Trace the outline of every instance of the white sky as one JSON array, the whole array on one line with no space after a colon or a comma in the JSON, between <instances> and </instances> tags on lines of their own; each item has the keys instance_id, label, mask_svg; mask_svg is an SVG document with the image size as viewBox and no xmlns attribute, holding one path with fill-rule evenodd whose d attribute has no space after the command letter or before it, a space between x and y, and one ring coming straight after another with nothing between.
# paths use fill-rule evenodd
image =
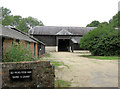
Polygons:
<instances>
[{"instance_id":1,"label":"white sky","mask_svg":"<svg viewBox=\"0 0 120 89\"><path fill-rule=\"evenodd\" d=\"M112 16L116 14L118 10L118 4L119 0L0 0L0 5L5 7L11 10L13 15L19 15L23 17L26 17L31 16L36 18L44 23L44 25L49 26L77 26L84 27L88 24L94 20L97 20L101 22L105 21L109 21L112 17Z\"/></svg>"}]
</instances>

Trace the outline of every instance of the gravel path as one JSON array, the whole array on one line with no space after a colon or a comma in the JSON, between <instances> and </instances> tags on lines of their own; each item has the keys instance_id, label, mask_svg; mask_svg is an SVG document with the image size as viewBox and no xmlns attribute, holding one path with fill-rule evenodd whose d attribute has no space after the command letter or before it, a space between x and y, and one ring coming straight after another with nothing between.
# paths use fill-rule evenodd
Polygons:
<instances>
[{"instance_id":1,"label":"gravel path","mask_svg":"<svg viewBox=\"0 0 120 89\"><path fill-rule=\"evenodd\" d=\"M83 55L83 53L79 53L77 52L73 53L67 52L51 52L50 55L51 53L51 58L53 58L55 60L64 62L64 64L69 66L69 68L67 68L67 67L63 65L58 67L56 70L56 78L67 81L71 81L71 87L117 87L118 85L118 62L115 60L103 60L93 59L89 59L84 57L80 57L80 55ZM85 54L87 54L86 52Z\"/></svg>"}]
</instances>

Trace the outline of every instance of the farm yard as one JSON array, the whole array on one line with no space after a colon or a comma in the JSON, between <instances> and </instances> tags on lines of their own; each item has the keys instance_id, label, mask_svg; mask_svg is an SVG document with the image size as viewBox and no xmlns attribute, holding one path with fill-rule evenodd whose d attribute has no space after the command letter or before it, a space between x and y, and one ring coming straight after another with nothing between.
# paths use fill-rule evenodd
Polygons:
<instances>
[{"instance_id":1,"label":"farm yard","mask_svg":"<svg viewBox=\"0 0 120 89\"><path fill-rule=\"evenodd\" d=\"M87 7L94 7L89 9L94 14L89 13L84 15L85 17L80 18L83 13L81 12L80 8L84 11L82 7L78 8L80 6L86 6L86 3L82 5L76 5L72 3L68 9L66 7L69 4L64 2L60 3L63 4L62 10L58 7L57 2L55 7L56 9L52 16L52 12L49 14L49 10L51 11L54 9L50 6L54 3L50 1L49 5L47 5L49 7L48 11L43 9L43 11L48 12L48 14L45 13L43 16L40 16L43 12L40 11L38 6L34 3L35 6L29 2L30 7L28 7L30 11L38 11L29 13L25 10L27 2L24 7L23 1L22 4L23 6L21 7L20 1L18 6L18 1L16 4L19 9L15 11L22 11L23 15L26 11L28 13L24 16L28 16L30 17L25 17L18 14L12 14L10 9L6 8L6 0L5 4L0 7L2 13L1 17L0 26L0 62L1 67L0 72L1 80L0 85L1 88L12 87L26 87L30 88L47 87L63 87L69 87L67 88L74 87L90 87L90 89L93 87L109 87L117 88L120 85L118 81L119 74L118 67L119 61L118 61L120 53L120 39L119 41L120 35L120 10L115 14L111 17L107 9L103 12L98 13L98 16L96 11L102 11L106 8L105 2L99 3L95 3L99 8L101 4L105 4L105 6L100 10L95 5L89 4L90 6L87 5ZM48 22L48 24L44 24L38 17L39 17L44 21ZM42 5L38 5L40 6L45 6L46 9L46 3L44 4L39 0ZM77 11L77 14L71 15L72 11ZM106 17L103 17L104 12L106 12L109 14L105 14ZM10 0L9 5L14 6L12 4ZM100 17L102 19L97 19L96 16ZM95 11L92 11L93 8L97 10ZM55 14L58 10L60 13ZM66 17L70 16L73 15L67 19ZM52 18L47 20L48 19L45 17ZM107 7L109 4L107 1ZM61 12L66 14L62 14L61 16ZM64 4L65 3L65 8L64 10ZM30 9L31 5L33 7ZM72 6L72 9L69 8ZM109 8L113 6L111 6L111 4ZM32 8L36 6L36 8ZM95 17L94 19L93 14ZM60 11L64 11L65 10L65 12ZM14 3L15 5L15 0ZM120 1L119 4L120 6ZM85 11L88 12L90 11ZM49 22L50 19L50 23Z\"/></svg>"},{"instance_id":2,"label":"farm yard","mask_svg":"<svg viewBox=\"0 0 120 89\"><path fill-rule=\"evenodd\" d=\"M83 57L80 55L88 55L91 53L84 51L80 51L82 52L73 52L75 53L67 52L50 52L49 56L47 56L43 59L51 60L52 63L55 64L56 68L55 69L56 80L60 80L67 81L69 84L70 82L70 87L117 87L118 85L118 61L116 60L104 60L89 58ZM57 85L64 87L68 87L67 85L63 86L59 84ZM58 62L62 64L56 65L56 64Z\"/></svg>"}]
</instances>

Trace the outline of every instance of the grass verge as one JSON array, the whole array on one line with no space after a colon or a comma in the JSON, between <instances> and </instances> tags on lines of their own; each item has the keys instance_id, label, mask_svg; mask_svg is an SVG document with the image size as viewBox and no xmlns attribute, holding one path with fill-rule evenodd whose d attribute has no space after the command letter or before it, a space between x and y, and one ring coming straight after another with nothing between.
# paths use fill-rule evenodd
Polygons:
<instances>
[{"instance_id":1,"label":"grass verge","mask_svg":"<svg viewBox=\"0 0 120 89\"><path fill-rule=\"evenodd\" d=\"M48 59L52 57L51 56L49 53L47 53L42 57L37 59L40 60L50 60L50 63L53 63L56 69L58 66L62 66L62 65L67 67L69 70L69 66L64 64L64 62L59 62L52 59Z\"/></svg>"},{"instance_id":2,"label":"grass verge","mask_svg":"<svg viewBox=\"0 0 120 89\"><path fill-rule=\"evenodd\" d=\"M62 65L67 67L69 70L69 66L64 64L64 62L62 62L56 61L52 59L51 61L50 57L51 59L51 55L48 53L47 53L42 57L37 59L40 60L50 60L50 63L54 64L55 68L59 67L57 66L62 66ZM62 80L55 79L55 87L69 87L71 86L71 82ZM46 70L47 70L47 69L46 68ZM63 88L63 89L64 89L65 88Z\"/></svg>"},{"instance_id":3,"label":"grass verge","mask_svg":"<svg viewBox=\"0 0 120 89\"><path fill-rule=\"evenodd\" d=\"M119 57L117 56L98 56L86 55L80 55L83 57L91 58L103 60L118 60Z\"/></svg>"},{"instance_id":4,"label":"grass verge","mask_svg":"<svg viewBox=\"0 0 120 89\"><path fill-rule=\"evenodd\" d=\"M57 66L62 66L62 65L67 67L69 70L69 66L64 64L64 62L59 62L55 61L51 60L53 61L49 61L54 64L55 68L59 67Z\"/></svg>"},{"instance_id":5,"label":"grass verge","mask_svg":"<svg viewBox=\"0 0 120 89\"><path fill-rule=\"evenodd\" d=\"M66 81L62 80L55 80L55 87L70 87L71 86L71 82Z\"/></svg>"}]
</instances>

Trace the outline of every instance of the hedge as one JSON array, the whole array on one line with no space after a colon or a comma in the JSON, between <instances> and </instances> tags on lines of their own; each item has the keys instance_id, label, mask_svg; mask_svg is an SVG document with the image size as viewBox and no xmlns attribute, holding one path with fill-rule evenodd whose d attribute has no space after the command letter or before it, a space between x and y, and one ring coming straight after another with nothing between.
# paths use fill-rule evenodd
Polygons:
<instances>
[{"instance_id":1,"label":"hedge","mask_svg":"<svg viewBox=\"0 0 120 89\"><path fill-rule=\"evenodd\" d=\"M102 56L113 56L118 55L116 56L120 55L120 38L119 40L120 36L120 30L115 30L112 26L108 25L104 26L100 26L97 28L89 32L87 33L89 34L84 35L82 39L80 41L80 47L86 49L87 49L93 54L91 55Z\"/></svg>"}]
</instances>

